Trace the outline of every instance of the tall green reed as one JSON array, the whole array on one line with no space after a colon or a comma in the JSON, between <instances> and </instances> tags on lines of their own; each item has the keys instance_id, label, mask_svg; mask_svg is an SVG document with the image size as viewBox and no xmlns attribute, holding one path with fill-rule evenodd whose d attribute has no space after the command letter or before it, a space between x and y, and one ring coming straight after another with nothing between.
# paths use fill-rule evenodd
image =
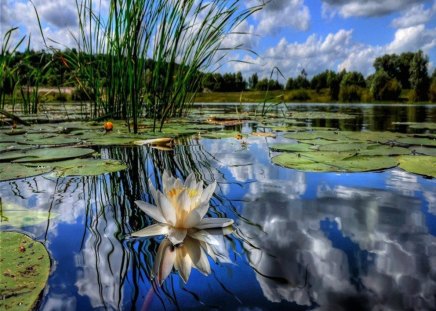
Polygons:
<instances>
[{"instance_id":1,"label":"tall green reed","mask_svg":"<svg viewBox=\"0 0 436 311\"><path fill-rule=\"evenodd\" d=\"M79 35L75 37L78 50L74 57L70 57L68 61L76 70L76 79L78 86L90 94L93 104L92 117L108 116L115 118L122 118L132 122L134 132L138 132L138 118L149 117L154 119L154 129L161 128L168 118L183 115L192 102L200 86L201 72L224 61L228 50L221 46L223 39L238 25L264 5L259 5L248 8L242 8L240 0L188 0L184 1L166 0L111 0L108 12L103 11L93 0L75 0L79 19Z\"/></svg>"},{"instance_id":2,"label":"tall green reed","mask_svg":"<svg viewBox=\"0 0 436 311\"><path fill-rule=\"evenodd\" d=\"M14 43L11 42L13 35L18 29L17 27L9 29L4 35L3 38L3 43L1 47L0 56L0 109L3 110L5 106L6 95L13 95L17 85L18 81L16 73L17 73L18 67L11 64L11 60L13 59L14 55L17 51L25 39L25 35L21 37Z\"/></svg>"}]
</instances>

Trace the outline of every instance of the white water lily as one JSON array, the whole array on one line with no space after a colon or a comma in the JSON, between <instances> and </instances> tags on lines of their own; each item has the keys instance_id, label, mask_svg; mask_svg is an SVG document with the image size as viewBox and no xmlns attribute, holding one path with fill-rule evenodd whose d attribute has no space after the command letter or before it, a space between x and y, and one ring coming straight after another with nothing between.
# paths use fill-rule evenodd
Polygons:
<instances>
[{"instance_id":1,"label":"white water lily","mask_svg":"<svg viewBox=\"0 0 436 311\"><path fill-rule=\"evenodd\" d=\"M165 171L162 176L163 187L162 192L156 190L149 180L149 184L151 193L157 206L141 201L135 201L136 205L148 215L158 222L143 229L133 233L132 236L139 237L161 235L166 235L169 240L174 245L182 243L189 232L189 234L205 229L223 228L232 225L234 220L225 218L204 218L209 208L209 202L213 194L216 187L215 181L203 190L203 181L196 182L193 172L186 178L185 183L178 179L171 176Z\"/></svg>"},{"instance_id":2,"label":"white water lily","mask_svg":"<svg viewBox=\"0 0 436 311\"><path fill-rule=\"evenodd\" d=\"M159 246L157 254L154 262L153 271L153 276L157 281L160 286L171 272L174 266L185 283L188 281L192 268L199 270L202 274L207 275L211 273L210 265L206 254L212 257L213 261L225 263L231 262L224 242L223 235L230 234L232 230L200 230L185 238L184 242L175 246L168 239L164 239Z\"/></svg>"}]
</instances>

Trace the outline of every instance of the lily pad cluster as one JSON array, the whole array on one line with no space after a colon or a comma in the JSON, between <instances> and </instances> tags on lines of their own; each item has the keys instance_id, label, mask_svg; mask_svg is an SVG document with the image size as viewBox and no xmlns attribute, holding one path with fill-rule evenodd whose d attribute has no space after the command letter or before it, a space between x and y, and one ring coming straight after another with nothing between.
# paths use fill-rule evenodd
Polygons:
<instances>
[{"instance_id":1,"label":"lily pad cluster","mask_svg":"<svg viewBox=\"0 0 436 311\"><path fill-rule=\"evenodd\" d=\"M50 258L45 246L41 243L33 240L25 234L14 232L9 232L1 231L0 236L2 250L0 253L1 272L0 285L0 310L33 310L36 306L40 294L44 288L48 279L50 268Z\"/></svg>"},{"instance_id":2,"label":"lily pad cluster","mask_svg":"<svg viewBox=\"0 0 436 311\"><path fill-rule=\"evenodd\" d=\"M409 172L429 176L436 177L436 140L430 136L405 134L389 132L377 132L367 131L361 132L320 130L316 131L294 132L285 134L284 137L292 140L292 142L271 145L270 149L280 153L272 158L272 162L278 165L299 170L321 172L360 172L381 170L397 166Z\"/></svg>"}]
</instances>

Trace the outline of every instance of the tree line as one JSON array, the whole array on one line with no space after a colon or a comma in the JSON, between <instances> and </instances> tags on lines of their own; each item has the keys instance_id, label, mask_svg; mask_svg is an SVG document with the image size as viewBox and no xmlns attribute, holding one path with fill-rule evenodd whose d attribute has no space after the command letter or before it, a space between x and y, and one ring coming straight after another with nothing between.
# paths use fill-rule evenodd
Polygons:
<instances>
[{"instance_id":1,"label":"tree line","mask_svg":"<svg viewBox=\"0 0 436 311\"><path fill-rule=\"evenodd\" d=\"M373 65L376 72L365 78L361 72L344 70L337 72L330 70L325 70L309 79L304 68L297 77L289 77L284 86L276 79L259 79L258 74L254 73L246 81L241 72L233 73L197 73L198 77L202 82L202 89L207 92L237 92L251 90L263 91L284 90L313 90L319 93L326 89L331 100L344 102L361 101L364 95L369 93L372 100L383 101L395 101L399 99L403 89L411 89L413 101L436 101L436 69L429 76L428 69L429 58L421 51L398 54L387 54L375 59ZM11 93L17 82L13 77L19 77L20 85L43 86L49 86L53 87L75 85L78 73L74 70L78 67L69 65L68 60L75 59L78 52L74 49L68 49L62 52L52 53L28 50L24 52L17 52L9 59L8 66L16 69L15 75L3 75L2 87L5 93ZM82 57L88 59L90 64L94 64L99 61L104 62L108 56L103 54L91 55L82 53ZM152 70L153 64L151 60L145 65ZM106 73L102 72L97 76L104 77ZM143 83L147 83L148 79L145 75ZM97 69L103 66L96 66Z\"/></svg>"}]
</instances>

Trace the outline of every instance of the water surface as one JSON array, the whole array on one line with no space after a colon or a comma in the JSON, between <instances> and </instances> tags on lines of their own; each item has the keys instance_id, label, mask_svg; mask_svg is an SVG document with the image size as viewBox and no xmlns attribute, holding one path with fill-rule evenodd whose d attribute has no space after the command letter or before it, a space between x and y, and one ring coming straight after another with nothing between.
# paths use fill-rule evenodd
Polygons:
<instances>
[{"instance_id":1,"label":"water surface","mask_svg":"<svg viewBox=\"0 0 436 311\"><path fill-rule=\"evenodd\" d=\"M278 138L249 137L243 141L232 139L212 140L199 137L181 139L173 152L164 152L146 147L104 148L100 150L102 157L124 160L130 168L126 171L94 177L57 178L47 175L0 183L2 202L12 202L33 210L43 210L59 215L40 224L20 229L46 244L53 259L53 269L38 310L173 310L182 309L264 310L431 310L436 308L436 181L395 168L379 172L359 173L307 173L273 165L268 145L285 140L280 133ZM218 186L211 203L209 216L233 218L237 229L225 240L232 264L216 264L210 259L212 272L208 277L193 269L189 282L185 285L177 273L172 273L161 288L153 288L150 275L160 238L128 239L129 234L153 222L132 201L140 199L151 202L147 179L160 189L160 176L165 168L183 179L192 171L207 183L217 180ZM307 125L339 128L343 130L384 130L411 131L391 122L436 122L436 106L380 105L301 105L292 106L293 110L338 111L355 115L351 120L306 120ZM256 125L249 123L242 125L242 132L251 132ZM211 107L234 113L234 105ZM247 105L244 110L254 109Z\"/></svg>"}]
</instances>

